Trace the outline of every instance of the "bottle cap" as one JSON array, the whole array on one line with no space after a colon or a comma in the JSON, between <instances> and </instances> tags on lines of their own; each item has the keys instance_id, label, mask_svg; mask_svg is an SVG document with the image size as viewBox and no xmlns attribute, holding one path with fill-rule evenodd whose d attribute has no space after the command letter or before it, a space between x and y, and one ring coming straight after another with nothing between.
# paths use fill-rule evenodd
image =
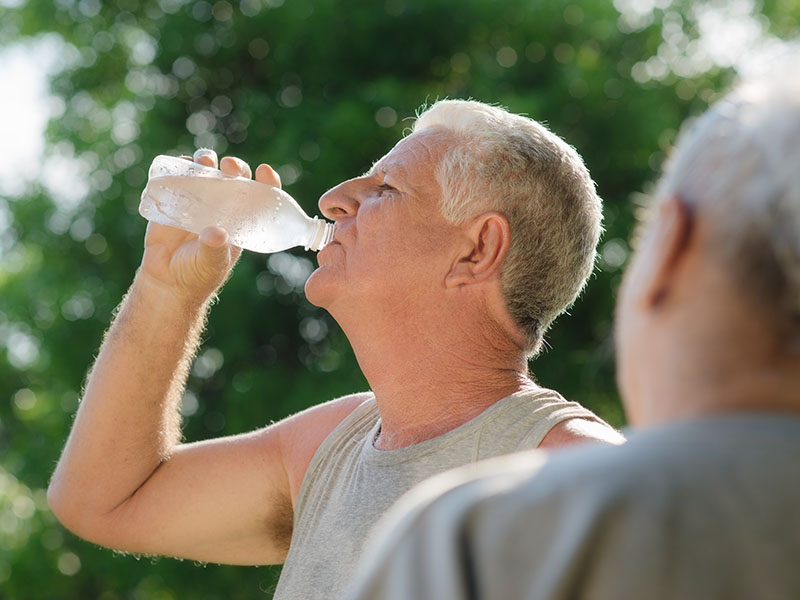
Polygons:
<instances>
[{"instance_id":1,"label":"bottle cap","mask_svg":"<svg viewBox=\"0 0 800 600\"><path fill-rule=\"evenodd\" d=\"M315 215L312 220L316 224L316 228L309 244L305 246L305 250L319 251L333 239L335 228L335 224L320 219Z\"/></svg>"}]
</instances>

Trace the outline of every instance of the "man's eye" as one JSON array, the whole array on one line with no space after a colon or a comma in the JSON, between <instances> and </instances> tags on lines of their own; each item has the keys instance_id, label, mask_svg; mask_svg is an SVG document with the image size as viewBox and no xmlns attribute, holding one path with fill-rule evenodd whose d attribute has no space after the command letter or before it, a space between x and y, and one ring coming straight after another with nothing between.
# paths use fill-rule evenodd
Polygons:
<instances>
[{"instance_id":1,"label":"man's eye","mask_svg":"<svg viewBox=\"0 0 800 600\"><path fill-rule=\"evenodd\" d=\"M387 184L382 184L378 187L379 195L381 195L382 196L395 191L397 190L391 186Z\"/></svg>"}]
</instances>

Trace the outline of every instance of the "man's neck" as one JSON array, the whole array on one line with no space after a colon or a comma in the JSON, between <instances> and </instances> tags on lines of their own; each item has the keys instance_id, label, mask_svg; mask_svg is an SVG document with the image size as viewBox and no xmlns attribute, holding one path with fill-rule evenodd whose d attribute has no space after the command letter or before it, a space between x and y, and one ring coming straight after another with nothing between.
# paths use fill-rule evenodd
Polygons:
<instances>
[{"instance_id":1,"label":"man's neck","mask_svg":"<svg viewBox=\"0 0 800 600\"><path fill-rule=\"evenodd\" d=\"M443 434L467 422L501 399L518 391L537 387L527 375L527 361L523 351L498 334L492 343L485 343L486 338L453 335L452 328L449 332L397 332L393 335L372 337L367 345L359 345L357 339L353 341L359 363L376 397L381 415L381 431L375 446L381 449L392 449L408 446Z\"/></svg>"},{"instance_id":2,"label":"man's neck","mask_svg":"<svg viewBox=\"0 0 800 600\"><path fill-rule=\"evenodd\" d=\"M679 366L664 372L667 377L651 376L638 402L640 413L637 418L638 424L646 426L733 413L771 412L800 414L800 378L797 363L793 367L779 364L761 364L756 360L722 363L718 361L689 360L686 356Z\"/></svg>"},{"instance_id":3,"label":"man's neck","mask_svg":"<svg viewBox=\"0 0 800 600\"><path fill-rule=\"evenodd\" d=\"M700 258L699 252L692 260L685 260L681 277L675 279L668 300L639 314L636 353L628 356L627 372L635 374L637 390L622 390L637 396L624 399L632 422L643 425L653 425L736 412L800 412L800 351L788 347L772 333L772 326L760 307L751 305L720 267L713 261Z\"/></svg>"},{"instance_id":4,"label":"man's neck","mask_svg":"<svg viewBox=\"0 0 800 600\"><path fill-rule=\"evenodd\" d=\"M389 450L409 446L444 434L466 423L503 398L524 389L536 389L536 384L522 374L494 374L494 383L484 379L480 381L468 381L455 375L452 380L439 382L430 387L413 385L396 394L388 388L374 390L381 414L381 430L374 444L378 449Z\"/></svg>"}]
</instances>

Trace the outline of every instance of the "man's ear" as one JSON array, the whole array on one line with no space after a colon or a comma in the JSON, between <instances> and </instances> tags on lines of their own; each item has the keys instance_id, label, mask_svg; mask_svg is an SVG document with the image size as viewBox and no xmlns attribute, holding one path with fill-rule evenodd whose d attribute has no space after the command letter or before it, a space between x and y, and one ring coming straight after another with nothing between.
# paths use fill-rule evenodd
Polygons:
<instances>
[{"instance_id":1,"label":"man's ear","mask_svg":"<svg viewBox=\"0 0 800 600\"><path fill-rule=\"evenodd\" d=\"M658 307L668 296L676 269L686 254L690 246L694 222L694 217L690 208L685 200L677 196L672 196L661 203L650 233L651 239L647 240L645 252L648 256L644 267L648 272L642 277L643 287L640 297L648 308Z\"/></svg>"},{"instance_id":2,"label":"man's ear","mask_svg":"<svg viewBox=\"0 0 800 600\"><path fill-rule=\"evenodd\" d=\"M484 281L499 273L502 263L509 251L511 240L510 226L506 217L501 212L491 211L480 215L465 227L465 239L458 255L445 279L445 287L455 287Z\"/></svg>"}]
</instances>

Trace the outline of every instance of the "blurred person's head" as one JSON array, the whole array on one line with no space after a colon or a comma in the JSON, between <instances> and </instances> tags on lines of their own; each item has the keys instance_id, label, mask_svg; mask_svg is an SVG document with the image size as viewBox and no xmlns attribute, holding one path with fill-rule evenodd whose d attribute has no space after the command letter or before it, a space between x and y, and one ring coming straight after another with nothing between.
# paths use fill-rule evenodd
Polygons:
<instances>
[{"instance_id":1,"label":"blurred person's head","mask_svg":"<svg viewBox=\"0 0 800 600\"><path fill-rule=\"evenodd\" d=\"M800 67L795 66L742 84L696 120L686 125L657 189L654 203L623 285L618 306L618 379L632 421L644 422L723 410L762 409L800 410L800 208ZM656 400L660 390L673 388L675 384L696 392L676 411L672 401ZM755 391L776 383L772 396L763 397Z\"/></svg>"},{"instance_id":2,"label":"blurred person's head","mask_svg":"<svg viewBox=\"0 0 800 600\"><path fill-rule=\"evenodd\" d=\"M545 332L555 318L573 303L592 272L602 221L601 202L586 168L576 151L538 122L480 102L448 100L436 103L417 117L411 134L402 140L364 176L345 182L325 194L319 203L324 213L337 221L337 234L345 247L349 275L349 308L354 305L357 289L359 305L370 298L381 301L388 311L394 297L402 300L405 311L442 304L437 295L448 288L447 282L463 284L493 282L510 330L514 328L519 347L528 355L539 351ZM313 302L329 307L344 297L340 288L335 296L322 294L322 273L314 273L307 290ZM369 236L366 227L378 231L378 209L382 228L391 224L358 258L355 238L365 243ZM391 206L378 206L379 194L388 192L386 186L398 189ZM334 266L338 259L321 255L321 266ZM364 288L366 278L373 280L375 293L369 294ZM494 317L502 327L504 318Z\"/></svg>"}]
</instances>

